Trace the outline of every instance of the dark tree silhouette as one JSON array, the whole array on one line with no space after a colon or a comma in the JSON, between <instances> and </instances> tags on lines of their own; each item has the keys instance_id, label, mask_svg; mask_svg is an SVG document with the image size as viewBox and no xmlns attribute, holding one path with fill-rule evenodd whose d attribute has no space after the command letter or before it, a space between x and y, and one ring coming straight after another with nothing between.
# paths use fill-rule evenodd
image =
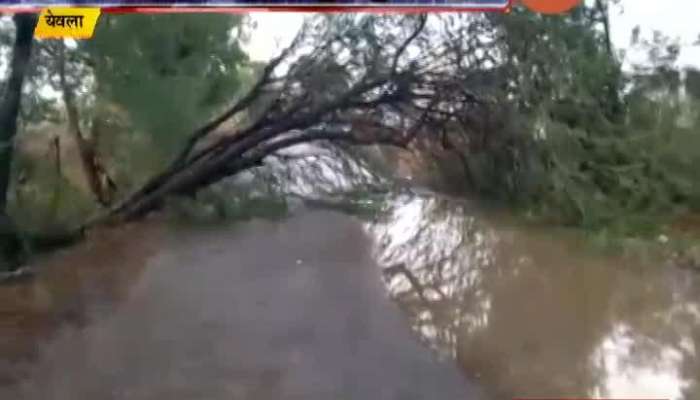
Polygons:
<instances>
[{"instance_id":1,"label":"dark tree silhouette","mask_svg":"<svg viewBox=\"0 0 700 400\"><path fill-rule=\"evenodd\" d=\"M16 28L15 41L13 47L10 65L10 73L0 105L0 256L9 267L13 267L22 251L22 246L14 225L6 212L7 194L10 184L10 177L14 144L13 141L17 131L17 118L19 113L22 88L32 47L33 34L37 21L37 16L33 14L16 14L13 19Z\"/></svg>"},{"instance_id":2,"label":"dark tree silhouette","mask_svg":"<svg viewBox=\"0 0 700 400\"><path fill-rule=\"evenodd\" d=\"M252 88L229 108L194 132L180 153L168 168L148 181L144 186L115 206L109 214L89 223L135 219L160 207L168 195L191 195L201 188L225 177L261 165L267 157L287 147L314 141L326 141L356 144L383 144L406 147L417 136L439 130L447 124L462 124L466 130L470 120L464 116L485 104L465 87L466 79L454 63L457 58L447 56L454 48L435 45L433 36L426 28L426 16L348 15L335 18L321 17L307 21L290 46L269 62ZM245 114L247 122L222 137L215 137L211 132L238 114ZM414 52L420 52L423 57L416 58Z\"/></svg>"}]
</instances>

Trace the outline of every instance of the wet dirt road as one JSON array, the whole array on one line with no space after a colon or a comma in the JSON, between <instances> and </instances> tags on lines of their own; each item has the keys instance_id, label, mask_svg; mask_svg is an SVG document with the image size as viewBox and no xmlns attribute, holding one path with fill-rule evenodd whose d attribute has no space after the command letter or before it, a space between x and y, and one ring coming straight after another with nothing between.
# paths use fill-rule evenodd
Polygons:
<instances>
[{"instance_id":1,"label":"wet dirt road","mask_svg":"<svg viewBox=\"0 0 700 400\"><path fill-rule=\"evenodd\" d=\"M2 339L6 348L32 350L33 356L23 365L16 356L4 369L22 377L0 389L1 399L257 399L404 399L475 399L482 398L451 361L437 362L435 354L420 344L398 306L390 300L381 280L381 273L371 255L372 246L357 220L327 212L307 212L283 222L250 222L230 228L162 229L145 234L137 230L114 240L111 246L85 244L66 255L56 255L58 262L72 263L83 257L83 265L53 265L44 272L53 276L24 287L25 315L33 309L37 320L44 323L69 303L74 303L73 317L49 328L10 318L12 310L4 309Z\"/></svg>"}]
</instances>

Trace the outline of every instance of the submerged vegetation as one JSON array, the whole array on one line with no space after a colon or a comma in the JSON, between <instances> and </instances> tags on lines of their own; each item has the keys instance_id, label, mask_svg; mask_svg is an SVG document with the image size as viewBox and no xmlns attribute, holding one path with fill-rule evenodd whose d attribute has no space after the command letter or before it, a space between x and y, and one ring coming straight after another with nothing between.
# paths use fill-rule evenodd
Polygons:
<instances>
[{"instance_id":1,"label":"submerged vegetation","mask_svg":"<svg viewBox=\"0 0 700 400\"><path fill-rule=\"evenodd\" d=\"M516 7L511 14L400 16L358 14L310 17L288 47L266 64L249 60L243 49L251 28L244 17L220 15L107 15L101 20L93 40L77 43L36 40L30 53L21 29L33 28L31 19L2 20L0 42L10 76L3 84L3 102L21 101L20 109L0 115L3 125L17 121L18 133L5 131L3 156L14 161L4 183L8 200L2 211L5 259L15 259L27 232L74 232L98 223L136 219L164 207L177 215L206 220L262 215L282 216L289 207L290 195L308 195L287 184L305 174L318 194L329 197L336 188L361 193L387 182L384 176L396 165L381 156L366 162L348 145L385 145L411 150L410 157L453 156L463 174L453 186L466 186L473 195L515 210L539 221L582 228L601 237L653 237L668 230L675 220L699 212L700 127L700 71L678 68L679 43L658 33L646 41L636 29L630 48L649 53L647 64L631 65L609 39L611 1L598 1L561 16L541 16ZM351 209L375 212L378 202L352 198ZM221 180L233 176L236 180L251 173L256 185L240 185ZM311 154L293 150L313 142ZM350 189L344 180L357 178L361 184ZM338 167L338 174L327 176L328 165ZM423 175L441 174L437 168Z\"/></svg>"}]
</instances>

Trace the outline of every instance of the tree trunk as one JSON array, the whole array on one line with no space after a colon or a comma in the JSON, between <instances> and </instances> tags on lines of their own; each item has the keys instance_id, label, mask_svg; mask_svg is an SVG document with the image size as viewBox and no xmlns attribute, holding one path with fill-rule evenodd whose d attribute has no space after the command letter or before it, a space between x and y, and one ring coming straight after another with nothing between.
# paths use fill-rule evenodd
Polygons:
<instances>
[{"instance_id":1,"label":"tree trunk","mask_svg":"<svg viewBox=\"0 0 700 400\"><path fill-rule=\"evenodd\" d=\"M36 26L37 18L34 14L18 14L13 17L16 28L16 35L10 69L10 75L5 88L4 97L0 106L0 210L4 211L6 207L7 195L10 183L10 175L13 151L13 142L17 129L17 118L19 111L22 88L27 67L31 54L34 27Z\"/></svg>"},{"instance_id":2,"label":"tree trunk","mask_svg":"<svg viewBox=\"0 0 700 400\"><path fill-rule=\"evenodd\" d=\"M59 207L62 187L63 181L61 153L61 147L60 136L56 135L51 141L49 154L54 160L54 164L55 172L53 193L49 204L46 221L53 221L57 216Z\"/></svg>"},{"instance_id":3,"label":"tree trunk","mask_svg":"<svg viewBox=\"0 0 700 400\"><path fill-rule=\"evenodd\" d=\"M606 49L607 53L611 56L613 55L613 51L610 33L609 5L602 0L596 0L596 6L597 10L600 14L601 24L602 22L604 32Z\"/></svg>"},{"instance_id":4,"label":"tree trunk","mask_svg":"<svg viewBox=\"0 0 700 400\"><path fill-rule=\"evenodd\" d=\"M0 258L0 268L13 268L23 252L23 246L21 241L12 221L7 214L7 202L10 183L12 160L14 145L13 141L17 131L17 119L19 111L23 84L28 63L30 59L34 31L37 21L37 16L33 14L16 14L13 18L16 29L15 39L10 67L10 74L5 87L4 96L0 105Z\"/></svg>"},{"instance_id":5,"label":"tree trunk","mask_svg":"<svg viewBox=\"0 0 700 400\"><path fill-rule=\"evenodd\" d=\"M100 140L103 130L102 118L104 118L104 115L99 108L95 113L92 119L90 141L93 152L96 170L98 176L101 189L101 193L103 197L103 205L108 206L112 204L118 188L112 177L107 170L102 159L97 156L100 154Z\"/></svg>"},{"instance_id":6,"label":"tree trunk","mask_svg":"<svg viewBox=\"0 0 700 400\"><path fill-rule=\"evenodd\" d=\"M78 109L75 103L75 98L72 89L69 85L66 76L65 46L62 41L59 45L58 58L58 69L62 95L68 119L68 128L69 132L74 138L81 162L84 175L90 189L98 202L104 206L108 206L111 202L111 197L110 193L113 182L106 172L97 155L96 147L92 141L85 138L81 130Z\"/></svg>"}]
</instances>

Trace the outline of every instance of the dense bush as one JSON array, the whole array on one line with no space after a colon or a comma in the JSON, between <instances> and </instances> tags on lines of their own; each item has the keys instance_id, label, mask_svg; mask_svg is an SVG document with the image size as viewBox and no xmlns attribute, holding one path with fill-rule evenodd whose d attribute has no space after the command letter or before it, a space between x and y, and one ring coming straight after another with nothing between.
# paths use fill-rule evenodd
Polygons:
<instances>
[{"instance_id":1,"label":"dense bush","mask_svg":"<svg viewBox=\"0 0 700 400\"><path fill-rule=\"evenodd\" d=\"M466 169L475 192L520 208L530 215L580 227L610 230L623 234L642 234L657 231L660 222L678 214L696 211L700 206L700 187L696 184L700 163L700 140L698 124L697 70L685 71L686 80L674 63L680 51L674 42L657 33L652 41L644 42L635 37L637 46L649 52L648 64L623 71L619 56L608 47L609 40L601 26L600 10L582 7L570 16L544 17L518 11L506 18L491 18L489 29L503 34L497 44L494 58L502 60L500 71L504 71L505 91L492 90L500 118L486 127L488 138L487 145L462 147Z\"/></svg>"}]
</instances>

